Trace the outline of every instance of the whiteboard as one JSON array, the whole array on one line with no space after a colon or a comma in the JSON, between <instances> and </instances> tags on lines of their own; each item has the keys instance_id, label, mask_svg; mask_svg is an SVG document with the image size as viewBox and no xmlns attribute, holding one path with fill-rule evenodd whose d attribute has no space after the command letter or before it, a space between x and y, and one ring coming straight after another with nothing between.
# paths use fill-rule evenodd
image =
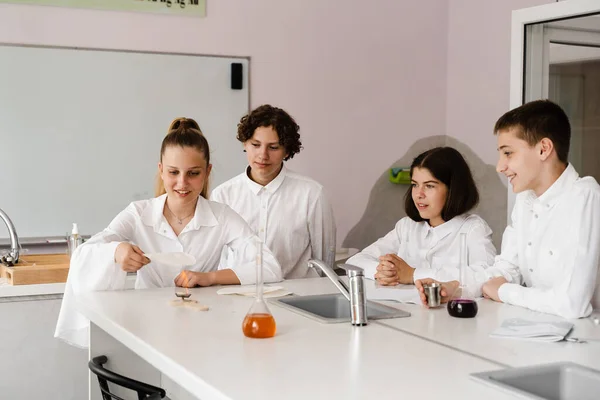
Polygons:
<instances>
[{"instance_id":1,"label":"whiteboard","mask_svg":"<svg viewBox=\"0 0 600 400\"><path fill-rule=\"evenodd\" d=\"M210 143L212 168L211 188L242 172L246 164L241 144L235 139L238 120L249 111L248 59L192 55L46 47L0 45L0 207L11 217L20 238L63 236L70 231L72 222L78 222L81 234L93 234L105 228L114 217L132 201L153 197L160 145L173 118L184 116L196 119ZM243 90L231 90L231 62L243 63ZM0 238L8 238L8 232L0 221Z\"/></svg>"}]
</instances>

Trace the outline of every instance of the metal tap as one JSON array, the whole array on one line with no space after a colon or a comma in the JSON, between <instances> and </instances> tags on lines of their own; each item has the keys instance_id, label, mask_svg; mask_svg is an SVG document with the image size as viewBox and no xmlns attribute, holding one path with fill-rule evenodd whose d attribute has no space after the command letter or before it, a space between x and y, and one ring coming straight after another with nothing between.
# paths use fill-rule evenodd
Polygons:
<instances>
[{"instance_id":1,"label":"metal tap","mask_svg":"<svg viewBox=\"0 0 600 400\"><path fill-rule=\"evenodd\" d=\"M4 211L0 209L0 218L3 220L7 227L9 232L11 244L11 248L8 255L0 257L0 262L10 266L15 264L18 262L19 258L20 247L18 238L14 224L12 222L8 216Z\"/></svg>"},{"instance_id":2,"label":"metal tap","mask_svg":"<svg viewBox=\"0 0 600 400\"><path fill-rule=\"evenodd\" d=\"M346 285L333 270L324 261L315 259L308 260L308 266L312 268L318 267L334 284L350 303L351 311L351 321L352 325L361 326L367 325L366 300L364 285L364 270L359 267L347 264L341 264L337 266L346 270L350 285Z\"/></svg>"}]
</instances>

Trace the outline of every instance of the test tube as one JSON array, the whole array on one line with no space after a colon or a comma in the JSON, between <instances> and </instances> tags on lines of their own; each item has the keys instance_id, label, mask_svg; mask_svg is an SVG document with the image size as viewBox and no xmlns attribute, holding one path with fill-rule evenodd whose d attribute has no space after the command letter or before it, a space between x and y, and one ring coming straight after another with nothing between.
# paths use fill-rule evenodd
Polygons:
<instances>
[{"instance_id":1,"label":"test tube","mask_svg":"<svg viewBox=\"0 0 600 400\"><path fill-rule=\"evenodd\" d=\"M466 285L466 273L467 267L466 267L468 260L467 238L467 234L463 232L464 233L460 233L460 246L459 273L460 285L463 289Z\"/></svg>"}]
</instances>

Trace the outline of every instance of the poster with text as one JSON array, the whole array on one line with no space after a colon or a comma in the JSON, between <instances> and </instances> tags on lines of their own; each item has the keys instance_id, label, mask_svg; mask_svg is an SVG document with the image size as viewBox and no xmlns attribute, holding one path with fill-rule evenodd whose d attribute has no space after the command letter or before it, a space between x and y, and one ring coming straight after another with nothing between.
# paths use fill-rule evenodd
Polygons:
<instances>
[{"instance_id":1,"label":"poster with text","mask_svg":"<svg viewBox=\"0 0 600 400\"><path fill-rule=\"evenodd\" d=\"M66 7L121 11L155 13L167 15L173 15L199 17L205 17L206 13L206 0L0 0L0 3L27 4L32 5L57 6Z\"/></svg>"}]
</instances>

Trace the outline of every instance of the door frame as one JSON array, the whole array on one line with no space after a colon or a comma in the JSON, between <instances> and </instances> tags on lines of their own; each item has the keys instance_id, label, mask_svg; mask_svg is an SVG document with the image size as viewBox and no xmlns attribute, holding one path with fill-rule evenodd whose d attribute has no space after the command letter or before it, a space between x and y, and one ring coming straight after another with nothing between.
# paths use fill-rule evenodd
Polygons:
<instances>
[{"instance_id":1,"label":"door frame","mask_svg":"<svg viewBox=\"0 0 600 400\"><path fill-rule=\"evenodd\" d=\"M511 42L510 83L510 109L515 108L530 100L524 98L525 66L526 60L545 77L549 76L548 65L548 51L541 46L530 46L538 49L525 54L526 25L548 22L591 14L600 13L600 2L596 0L580 0L559 2L512 11ZM544 98L548 96L548 84L542 84L548 80L544 79L541 83L533 81L528 83L536 86L531 88L539 97ZM507 220L510 225L512 209L516 198L509 182L508 187Z\"/></svg>"}]
</instances>

